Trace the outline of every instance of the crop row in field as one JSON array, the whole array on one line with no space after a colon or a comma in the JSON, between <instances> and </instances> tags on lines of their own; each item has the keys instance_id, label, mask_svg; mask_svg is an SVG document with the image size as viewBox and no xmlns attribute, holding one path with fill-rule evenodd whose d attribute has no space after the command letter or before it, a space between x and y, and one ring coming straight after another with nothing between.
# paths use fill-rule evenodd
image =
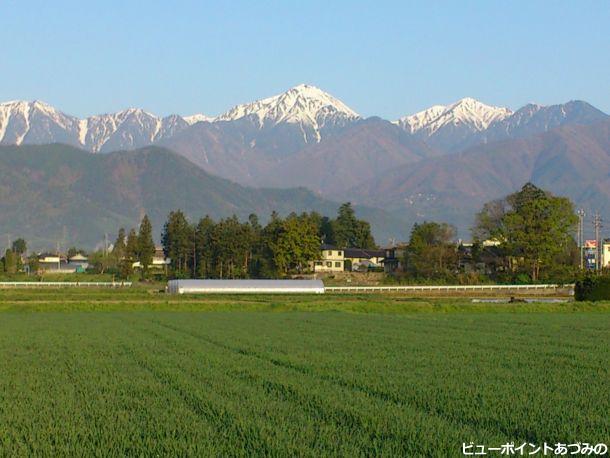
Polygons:
<instances>
[{"instance_id":1,"label":"crop row in field","mask_svg":"<svg viewBox=\"0 0 610 458\"><path fill-rule=\"evenodd\" d=\"M92 454L229 455L458 455L462 442L500 444L509 440L535 442L607 441L610 435L607 357L610 353L609 314L436 314L370 315L335 313L219 313L113 312L107 313L2 313L0 324L0 419L0 449L8 455L88 455Z\"/></svg>"}]
</instances>

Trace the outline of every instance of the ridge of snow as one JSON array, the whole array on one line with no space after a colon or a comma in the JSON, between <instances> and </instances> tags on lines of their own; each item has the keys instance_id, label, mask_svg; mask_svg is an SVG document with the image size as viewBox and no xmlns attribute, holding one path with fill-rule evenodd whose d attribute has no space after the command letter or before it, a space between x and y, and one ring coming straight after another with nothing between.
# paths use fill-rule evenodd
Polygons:
<instances>
[{"instance_id":1,"label":"ridge of snow","mask_svg":"<svg viewBox=\"0 0 610 458\"><path fill-rule=\"evenodd\" d=\"M283 122L299 124L313 128L318 142L320 138L320 130L327 122L336 120L343 121L354 120L361 117L357 113L342 102L331 95L314 86L304 84L300 84L280 94L250 103L238 105L221 115L215 118L215 121L233 121L247 117L252 117L257 123L259 128L269 125L276 125Z\"/></svg>"},{"instance_id":2,"label":"ridge of snow","mask_svg":"<svg viewBox=\"0 0 610 458\"><path fill-rule=\"evenodd\" d=\"M408 116L401 118L397 121L395 123L405 128L412 133L421 129L435 120L445 111L447 107L443 105L434 105L429 108Z\"/></svg>"},{"instance_id":3,"label":"ridge of snow","mask_svg":"<svg viewBox=\"0 0 610 458\"><path fill-rule=\"evenodd\" d=\"M88 119L80 119L78 123L78 131L79 143L84 146L86 141L86 137L88 128Z\"/></svg>"},{"instance_id":4,"label":"ridge of snow","mask_svg":"<svg viewBox=\"0 0 610 458\"><path fill-rule=\"evenodd\" d=\"M211 117L201 113L197 113L195 114L186 116L182 116L182 119L188 123L186 124L192 125L198 122L212 122L216 119L213 117Z\"/></svg>"},{"instance_id":5,"label":"ridge of snow","mask_svg":"<svg viewBox=\"0 0 610 458\"><path fill-rule=\"evenodd\" d=\"M465 125L475 131L482 131L486 129L493 123L504 119L512 114L511 110L507 108L488 105L470 97L466 97L448 106L436 105L413 115L403 117L398 120L398 124L412 133L423 131L428 135L432 135L446 125Z\"/></svg>"}]
</instances>

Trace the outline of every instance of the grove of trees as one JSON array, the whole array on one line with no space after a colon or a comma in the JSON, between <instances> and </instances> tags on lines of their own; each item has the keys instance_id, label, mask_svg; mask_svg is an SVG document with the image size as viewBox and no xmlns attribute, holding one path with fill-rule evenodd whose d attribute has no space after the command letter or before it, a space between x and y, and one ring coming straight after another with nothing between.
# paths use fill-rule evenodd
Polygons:
<instances>
[{"instance_id":1,"label":"grove of trees","mask_svg":"<svg viewBox=\"0 0 610 458\"><path fill-rule=\"evenodd\" d=\"M578 220L573 204L568 198L555 196L528 182L521 190L502 199L487 203L477 215L473 234L475 241L494 240L498 242L497 256L503 261L499 265L504 269L514 273L528 275L532 281L556 278L566 274L573 275L577 263L578 251L574 237Z\"/></svg>"},{"instance_id":2,"label":"grove of trees","mask_svg":"<svg viewBox=\"0 0 610 458\"><path fill-rule=\"evenodd\" d=\"M528 182L518 191L503 198L486 203L478 214L472 231L474 244L471 251L464 250L456 241L456 229L446 223L428 222L414 225L403 259L404 273L414 279L419 279L455 282L463 274L464 258L473 265L484 265L484 276L490 280L504 282L573 281L578 274L577 269L578 249L574 238L577 221L573 205L568 198L555 196Z\"/></svg>"},{"instance_id":3,"label":"grove of trees","mask_svg":"<svg viewBox=\"0 0 610 458\"><path fill-rule=\"evenodd\" d=\"M302 273L309 269L309 263L319 257L321 243L333 244L342 247L374 248L375 244L368 222L357 219L350 203L345 203L339 208L337 218L331 219L314 212L297 214L293 212L284 218L274 212L266 225L262 226L257 215L251 214L246 222L234 216L215 221L207 215L195 223L189 222L185 214L179 210L171 212L163 228L161 239L165 255L170 258L172 275L179 278L195 277L200 278L270 278Z\"/></svg>"}]
</instances>

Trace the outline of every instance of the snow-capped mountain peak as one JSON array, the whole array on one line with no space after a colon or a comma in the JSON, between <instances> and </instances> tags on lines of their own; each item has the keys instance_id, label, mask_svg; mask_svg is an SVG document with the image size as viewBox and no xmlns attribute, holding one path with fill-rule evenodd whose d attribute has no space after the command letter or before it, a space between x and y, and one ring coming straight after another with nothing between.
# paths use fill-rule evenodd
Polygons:
<instances>
[{"instance_id":1,"label":"snow-capped mountain peak","mask_svg":"<svg viewBox=\"0 0 610 458\"><path fill-rule=\"evenodd\" d=\"M320 132L326 125L341 125L361 117L357 113L342 102L331 95L312 85L300 84L280 94L250 103L239 105L217 117L215 121L233 121L244 118L250 119L257 123L259 128L285 123L297 124L314 130L318 141L320 137Z\"/></svg>"},{"instance_id":2,"label":"snow-capped mountain peak","mask_svg":"<svg viewBox=\"0 0 610 458\"><path fill-rule=\"evenodd\" d=\"M485 130L491 124L512 115L512 111L507 108L487 105L471 97L466 97L448 106L436 105L410 116L406 116L398 120L397 123L410 132L415 133L422 131L427 135L432 135L444 127L449 125L456 126L461 125L468 129L476 132Z\"/></svg>"},{"instance_id":3,"label":"snow-capped mountain peak","mask_svg":"<svg viewBox=\"0 0 610 458\"><path fill-rule=\"evenodd\" d=\"M512 111L507 108L487 105L473 98L468 97L460 100L447 108L443 116L446 114L448 119L456 120L470 125L479 131L484 130L492 123L503 119L511 115Z\"/></svg>"}]
</instances>

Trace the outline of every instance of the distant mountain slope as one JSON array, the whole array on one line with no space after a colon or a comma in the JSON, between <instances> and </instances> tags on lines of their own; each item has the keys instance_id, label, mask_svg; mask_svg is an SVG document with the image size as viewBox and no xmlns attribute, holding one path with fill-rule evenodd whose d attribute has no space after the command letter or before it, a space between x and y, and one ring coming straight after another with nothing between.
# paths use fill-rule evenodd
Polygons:
<instances>
[{"instance_id":1,"label":"distant mountain slope","mask_svg":"<svg viewBox=\"0 0 610 458\"><path fill-rule=\"evenodd\" d=\"M134 227L145 212L150 214L157 236L169 210L181 208L194 219L207 214L217 218L236 214L244 219L251 212L257 213L264 221L274 209L283 214L293 211L317 210L324 214L335 215L338 204L321 198L304 189L256 189L244 187L207 173L173 152L156 147L94 156L74 147L58 144L43 146L1 146L0 152L0 237L24 237L41 249L54 247L56 243L93 247L107 233L113 236L120 226ZM401 237L409 226L402 220L379 210L361 207L356 209L360 216L371 221L376 235L382 243L390 236Z\"/></svg>"},{"instance_id":2,"label":"distant mountain slope","mask_svg":"<svg viewBox=\"0 0 610 458\"><path fill-rule=\"evenodd\" d=\"M439 154L397 126L379 118L370 118L353 124L337 135L310 146L272 166L257 180L258 183L273 186L303 186L328 196L342 194L345 190L381 176L384 172L401 165L416 162L424 158L432 157Z\"/></svg>"},{"instance_id":3,"label":"distant mountain slope","mask_svg":"<svg viewBox=\"0 0 610 458\"><path fill-rule=\"evenodd\" d=\"M571 101L564 104L545 106L529 104L518 110L510 116L493 123L475 139L477 143L489 143L502 140L522 138L547 131L565 125L588 125L610 119L607 115L591 105L582 101Z\"/></svg>"},{"instance_id":4,"label":"distant mountain slope","mask_svg":"<svg viewBox=\"0 0 610 458\"><path fill-rule=\"evenodd\" d=\"M610 120L587 126L563 126L545 133L525 138L481 145L459 154L422 161L400 167L386 174L383 180L374 180L365 185L356 186L343 194L361 203L400 211L406 217L419 220L434 219L446 221L458 225L463 236L467 236L475 213L484 202L500 197L516 190L528 181L558 194L569 196L574 202L590 211L596 209L603 211L606 219L610 221Z\"/></svg>"}]
</instances>

